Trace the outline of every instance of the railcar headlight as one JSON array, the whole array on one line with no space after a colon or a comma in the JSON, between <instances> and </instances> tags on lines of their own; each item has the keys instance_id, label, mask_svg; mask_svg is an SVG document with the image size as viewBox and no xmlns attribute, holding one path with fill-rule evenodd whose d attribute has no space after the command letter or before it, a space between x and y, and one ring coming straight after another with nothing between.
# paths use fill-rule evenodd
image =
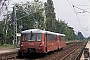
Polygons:
<instances>
[{"instance_id":1,"label":"railcar headlight","mask_svg":"<svg viewBox=\"0 0 90 60\"><path fill-rule=\"evenodd\" d=\"M23 44L20 45L23 46Z\"/></svg>"},{"instance_id":2,"label":"railcar headlight","mask_svg":"<svg viewBox=\"0 0 90 60\"><path fill-rule=\"evenodd\" d=\"M39 46L42 47L42 43L41 42Z\"/></svg>"}]
</instances>

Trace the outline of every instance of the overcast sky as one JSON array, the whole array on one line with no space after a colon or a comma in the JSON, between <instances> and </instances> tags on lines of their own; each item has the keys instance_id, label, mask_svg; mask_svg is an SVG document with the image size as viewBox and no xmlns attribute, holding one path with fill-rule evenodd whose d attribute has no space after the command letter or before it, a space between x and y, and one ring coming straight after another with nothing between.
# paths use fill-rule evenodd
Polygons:
<instances>
[{"instance_id":1,"label":"overcast sky","mask_svg":"<svg viewBox=\"0 0 90 60\"><path fill-rule=\"evenodd\" d=\"M90 13L87 13L90 12L90 1L88 0L53 0L55 11L56 15L56 19L60 19L64 21L65 20L67 24L68 22L68 26L73 27L75 32L77 33L78 31L82 32L82 34L86 37L88 37L90 34ZM11 0L12 4L14 2L19 2L32 1L30 0ZM81 10L80 9L84 9L82 10L89 11L85 13L77 13L80 12L84 12ZM75 11L71 5L72 5L72 4L75 5ZM44 2L47 0L39 0ZM78 8L79 8L80 8L79 10Z\"/></svg>"}]
</instances>

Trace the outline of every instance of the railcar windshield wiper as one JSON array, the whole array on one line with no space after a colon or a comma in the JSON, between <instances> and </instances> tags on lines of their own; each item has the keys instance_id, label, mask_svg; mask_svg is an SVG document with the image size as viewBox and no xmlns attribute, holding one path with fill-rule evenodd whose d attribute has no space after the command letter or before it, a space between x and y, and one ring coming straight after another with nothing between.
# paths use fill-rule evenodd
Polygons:
<instances>
[{"instance_id":1,"label":"railcar windshield wiper","mask_svg":"<svg viewBox=\"0 0 90 60\"><path fill-rule=\"evenodd\" d=\"M31 34L30 39L31 41L34 34L33 34L31 30Z\"/></svg>"},{"instance_id":2,"label":"railcar windshield wiper","mask_svg":"<svg viewBox=\"0 0 90 60\"><path fill-rule=\"evenodd\" d=\"M31 30L31 33L28 34L28 41L35 41L36 39L36 34L34 32L33 34Z\"/></svg>"}]
</instances>

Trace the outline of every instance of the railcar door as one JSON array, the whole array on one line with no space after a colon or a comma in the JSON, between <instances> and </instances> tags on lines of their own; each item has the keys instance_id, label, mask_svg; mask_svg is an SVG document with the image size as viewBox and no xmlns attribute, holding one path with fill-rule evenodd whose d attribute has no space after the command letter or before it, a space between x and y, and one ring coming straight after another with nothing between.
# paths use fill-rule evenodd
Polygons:
<instances>
[{"instance_id":1,"label":"railcar door","mask_svg":"<svg viewBox=\"0 0 90 60\"><path fill-rule=\"evenodd\" d=\"M45 50L47 54L47 34L45 34Z\"/></svg>"}]
</instances>

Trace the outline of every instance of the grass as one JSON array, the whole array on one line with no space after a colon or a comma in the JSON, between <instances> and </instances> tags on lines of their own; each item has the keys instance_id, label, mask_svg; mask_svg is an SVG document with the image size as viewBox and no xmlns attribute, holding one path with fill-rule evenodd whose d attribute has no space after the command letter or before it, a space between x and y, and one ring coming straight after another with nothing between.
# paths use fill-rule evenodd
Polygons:
<instances>
[{"instance_id":1,"label":"grass","mask_svg":"<svg viewBox=\"0 0 90 60\"><path fill-rule=\"evenodd\" d=\"M5 45L0 45L0 48L15 48L14 45L8 44L3 44Z\"/></svg>"}]
</instances>

